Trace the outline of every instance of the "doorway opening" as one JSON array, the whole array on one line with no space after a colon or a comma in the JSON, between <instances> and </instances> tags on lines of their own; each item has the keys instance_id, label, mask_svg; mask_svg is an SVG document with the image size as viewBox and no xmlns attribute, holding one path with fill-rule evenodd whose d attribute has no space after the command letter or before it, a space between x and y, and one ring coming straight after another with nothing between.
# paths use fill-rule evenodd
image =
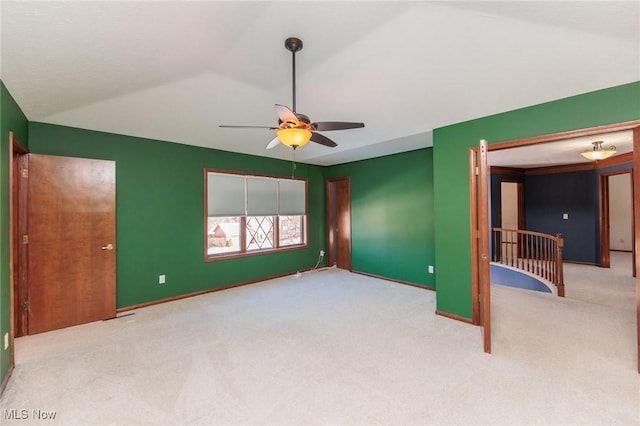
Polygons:
<instances>
[{"instance_id":1,"label":"doorway opening","mask_svg":"<svg viewBox=\"0 0 640 426\"><path fill-rule=\"evenodd\" d=\"M626 131L631 133L633 168L632 186L633 190L633 205L640 205L640 120L603 126L529 138L492 144L488 147L489 151L496 151L562 141L582 137L591 137L616 132ZM487 209L488 205L482 203L482 197L474 197L474 191L477 191L475 179L477 173L471 173L470 184L472 196L471 210L472 228L471 243L472 253L478 254L478 239L481 231L489 229L489 221L483 221L478 212L482 209ZM474 304L474 323L479 323L479 317L475 314L481 310L475 306L480 302L479 289L482 278L480 266L482 263L478 255L472 255L472 300ZM636 289L637 347L637 368L640 373L640 280L636 274L635 285ZM640 231L639 227L633 227L633 234L634 245L640 244ZM640 221L640 211L633 209L634 223ZM640 259L634 254L633 259L635 268L637 269ZM470 148L470 153L478 152L478 148ZM484 329L485 333L491 330L490 326ZM473 218L477 218L478 222L474 224Z\"/></svg>"},{"instance_id":2,"label":"doorway opening","mask_svg":"<svg viewBox=\"0 0 640 426\"><path fill-rule=\"evenodd\" d=\"M500 215L500 227L510 229L524 229L525 223L525 214L524 203L523 184L522 182L507 180L501 180L500 183L501 208Z\"/></svg>"},{"instance_id":3,"label":"doorway opening","mask_svg":"<svg viewBox=\"0 0 640 426\"><path fill-rule=\"evenodd\" d=\"M25 303L28 299L26 292L27 272L27 249L24 238L27 233L26 212L27 214L26 181L27 160L28 149L14 133L10 131L9 140L10 159L9 168L10 207L9 218L10 259L9 263L10 273L10 306L11 326L10 341L11 339L10 368L15 364L14 339L27 334L27 313Z\"/></svg>"},{"instance_id":4,"label":"doorway opening","mask_svg":"<svg viewBox=\"0 0 640 426\"><path fill-rule=\"evenodd\" d=\"M349 177L327 179L327 207L328 229L328 265L343 269L350 271L352 266L351 255L351 202L350 181Z\"/></svg>"},{"instance_id":5,"label":"doorway opening","mask_svg":"<svg viewBox=\"0 0 640 426\"><path fill-rule=\"evenodd\" d=\"M635 244L633 244L634 227L633 206L633 187L632 170L622 170L601 174L599 180L600 228L600 253L599 266L606 268L611 268L611 251L625 253L631 253L631 260L628 265L631 276L636 277L635 258Z\"/></svg>"}]
</instances>

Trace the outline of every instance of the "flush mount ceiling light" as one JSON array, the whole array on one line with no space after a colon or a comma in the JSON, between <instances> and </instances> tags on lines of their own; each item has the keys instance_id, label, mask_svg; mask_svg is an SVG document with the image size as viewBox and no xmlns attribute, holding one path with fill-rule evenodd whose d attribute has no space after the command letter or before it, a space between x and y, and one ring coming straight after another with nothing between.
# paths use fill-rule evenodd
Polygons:
<instances>
[{"instance_id":1,"label":"flush mount ceiling light","mask_svg":"<svg viewBox=\"0 0 640 426\"><path fill-rule=\"evenodd\" d=\"M596 141L592 143L593 147L589 150L586 150L580 154L588 160L595 161L602 160L612 156L616 153L616 146L610 146L606 148L602 148L603 141Z\"/></svg>"}]
</instances>

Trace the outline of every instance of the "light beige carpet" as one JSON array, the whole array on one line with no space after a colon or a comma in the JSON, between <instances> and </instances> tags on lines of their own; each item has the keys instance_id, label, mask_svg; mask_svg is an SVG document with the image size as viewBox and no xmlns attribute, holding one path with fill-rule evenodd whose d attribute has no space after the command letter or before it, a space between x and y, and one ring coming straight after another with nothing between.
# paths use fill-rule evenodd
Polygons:
<instances>
[{"instance_id":1,"label":"light beige carpet","mask_svg":"<svg viewBox=\"0 0 640 426\"><path fill-rule=\"evenodd\" d=\"M2 400L2 425L53 424L65 425L282 424L607 424L637 425L640 420L640 377L636 369L634 281L631 277L596 276L597 268L571 265L567 269L567 298L497 286L492 287L494 342L492 355L483 354L480 328L434 315L435 293L333 269L289 277L138 310L133 316L16 339L16 369ZM5 413L10 410L27 410L28 420L7 420ZM55 411L55 420L34 420L33 410ZM598 294L580 289L591 285Z\"/></svg>"}]
</instances>

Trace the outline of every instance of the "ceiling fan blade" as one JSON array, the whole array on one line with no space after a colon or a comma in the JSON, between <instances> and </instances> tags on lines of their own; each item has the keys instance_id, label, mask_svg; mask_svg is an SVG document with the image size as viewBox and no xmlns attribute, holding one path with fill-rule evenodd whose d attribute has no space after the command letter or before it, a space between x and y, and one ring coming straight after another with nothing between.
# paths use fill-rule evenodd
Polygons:
<instances>
[{"instance_id":1,"label":"ceiling fan blade","mask_svg":"<svg viewBox=\"0 0 640 426\"><path fill-rule=\"evenodd\" d=\"M280 142L279 138L277 137L275 137L266 147L266 149L271 149L277 146Z\"/></svg>"},{"instance_id":2,"label":"ceiling fan blade","mask_svg":"<svg viewBox=\"0 0 640 426\"><path fill-rule=\"evenodd\" d=\"M277 127L269 126L254 126L234 125L219 125L220 128L251 128L264 129L275 130L276 128Z\"/></svg>"},{"instance_id":3,"label":"ceiling fan blade","mask_svg":"<svg viewBox=\"0 0 640 426\"><path fill-rule=\"evenodd\" d=\"M316 122L311 125L318 131L344 130L349 129L360 128L364 127L364 123L356 122Z\"/></svg>"},{"instance_id":4,"label":"ceiling fan blade","mask_svg":"<svg viewBox=\"0 0 640 426\"><path fill-rule=\"evenodd\" d=\"M283 105L275 104L275 108L278 116L280 120L284 123L291 123L296 126L299 126L299 121L295 114L287 107Z\"/></svg>"},{"instance_id":5,"label":"ceiling fan blade","mask_svg":"<svg viewBox=\"0 0 640 426\"><path fill-rule=\"evenodd\" d=\"M330 147L336 147L337 145L335 142L323 135L318 133L312 132L312 137L311 135L310 141L316 142L316 143Z\"/></svg>"}]
</instances>

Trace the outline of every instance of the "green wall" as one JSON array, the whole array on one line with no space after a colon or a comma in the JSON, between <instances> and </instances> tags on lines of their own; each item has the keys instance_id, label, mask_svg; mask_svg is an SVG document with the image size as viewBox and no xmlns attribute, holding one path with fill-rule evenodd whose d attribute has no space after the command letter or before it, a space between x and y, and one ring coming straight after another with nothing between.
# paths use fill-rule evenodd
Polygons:
<instances>
[{"instance_id":1,"label":"green wall","mask_svg":"<svg viewBox=\"0 0 640 426\"><path fill-rule=\"evenodd\" d=\"M295 176L309 178L309 249L253 256L205 263L203 259L203 193L204 187L203 168L209 167L286 176L292 171L290 162L172 143L47 124L31 122L29 126L29 146L32 153L112 160L116 161L117 307L120 308L194 292L227 286L313 267L326 240L324 177L322 167L299 164ZM159 274L166 274L166 284L158 285Z\"/></svg>"},{"instance_id":2,"label":"green wall","mask_svg":"<svg viewBox=\"0 0 640 426\"><path fill-rule=\"evenodd\" d=\"M351 176L352 270L431 287L435 287L435 275L427 273L427 265L434 265L433 181L433 150L429 148L334 166L330 167L327 173L329 177Z\"/></svg>"},{"instance_id":3,"label":"green wall","mask_svg":"<svg viewBox=\"0 0 640 426\"><path fill-rule=\"evenodd\" d=\"M9 223L10 197L9 178L9 134L12 130L26 145L28 138L28 123L25 116L3 83L0 80L0 384L4 379L10 367L10 355L11 347L4 349L4 333L10 333L11 327L10 294L11 284L9 272L10 259L9 254L9 238L10 232Z\"/></svg>"},{"instance_id":4,"label":"green wall","mask_svg":"<svg viewBox=\"0 0 640 426\"><path fill-rule=\"evenodd\" d=\"M437 304L438 310L468 318L472 318L471 285L469 170L469 147L477 145L480 139L485 139L492 143L640 119L640 82L627 84L469 121L440 128L434 130L434 183L436 268L438 283Z\"/></svg>"},{"instance_id":5,"label":"green wall","mask_svg":"<svg viewBox=\"0 0 640 426\"><path fill-rule=\"evenodd\" d=\"M427 273L427 266L435 264L438 282L437 303L438 310L468 318L472 317L470 255L468 150L484 137L491 143L613 123L640 119L640 81L629 84L435 129L434 147L324 168L298 164L297 176L309 177L309 249L207 263L203 262L203 168L210 167L287 176L290 170L289 162L159 141L39 123L29 123L3 85L1 106L0 193L1 220L0 235L0 327L3 334L9 330L8 163L8 130L15 131L34 153L115 160L117 177L117 304L119 308L290 272L314 266L320 249L326 249L325 177L350 176L352 197L352 270L435 288L435 276ZM2 350L2 379L9 368L8 352ZM156 284L159 274L167 275L167 284Z\"/></svg>"}]
</instances>

